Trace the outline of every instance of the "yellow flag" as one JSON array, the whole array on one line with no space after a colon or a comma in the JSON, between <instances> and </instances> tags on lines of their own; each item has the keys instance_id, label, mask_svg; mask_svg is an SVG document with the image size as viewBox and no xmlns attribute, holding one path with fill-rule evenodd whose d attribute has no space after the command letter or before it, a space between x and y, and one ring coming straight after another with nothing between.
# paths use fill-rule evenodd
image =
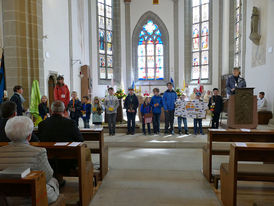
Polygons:
<instances>
[{"instance_id":1,"label":"yellow flag","mask_svg":"<svg viewBox=\"0 0 274 206\"><path fill-rule=\"evenodd\" d=\"M186 90L185 89L185 79L183 82L183 87L182 91Z\"/></svg>"}]
</instances>

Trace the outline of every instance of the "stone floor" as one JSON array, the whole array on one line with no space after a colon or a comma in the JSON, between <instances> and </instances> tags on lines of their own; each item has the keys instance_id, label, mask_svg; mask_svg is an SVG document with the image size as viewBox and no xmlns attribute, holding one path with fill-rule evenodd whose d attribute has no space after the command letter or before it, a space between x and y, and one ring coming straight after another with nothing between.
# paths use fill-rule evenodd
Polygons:
<instances>
[{"instance_id":1,"label":"stone floor","mask_svg":"<svg viewBox=\"0 0 274 206\"><path fill-rule=\"evenodd\" d=\"M93 206L140 206L151 206L156 205L162 206L193 205L198 206L200 205L207 206L221 205L210 185L205 179L201 172L201 162L202 154L200 149L166 149L132 148L110 148L109 155L109 172L90 205Z\"/></svg>"}]
</instances>

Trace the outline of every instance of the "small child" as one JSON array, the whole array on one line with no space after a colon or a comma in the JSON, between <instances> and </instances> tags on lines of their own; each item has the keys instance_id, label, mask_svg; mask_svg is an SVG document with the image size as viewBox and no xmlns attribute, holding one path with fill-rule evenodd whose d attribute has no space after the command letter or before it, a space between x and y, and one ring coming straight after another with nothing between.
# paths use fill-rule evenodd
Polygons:
<instances>
[{"instance_id":1,"label":"small child","mask_svg":"<svg viewBox=\"0 0 274 206\"><path fill-rule=\"evenodd\" d=\"M95 97L94 100L92 107L92 121L94 125L102 125L102 117L103 109L100 103L100 101L98 97Z\"/></svg>"},{"instance_id":2,"label":"small child","mask_svg":"<svg viewBox=\"0 0 274 206\"><path fill-rule=\"evenodd\" d=\"M43 121L44 120L48 117L49 117L49 109L47 104L48 98L47 100L47 96L44 95L43 97L42 95L41 102L38 107L39 111L39 114Z\"/></svg>"},{"instance_id":3,"label":"small child","mask_svg":"<svg viewBox=\"0 0 274 206\"><path fill-rule=\"evenodd\" d=\"M90 128L89 124L91 112L91 103L89 101L89 97L87 96L83 96L82 109L82 118L84 122L84 128Z\"/></svg>"},{"instance_id":4,"label":"small child","mask_svg":"<svg viewBox=\"0 0 274 206\"><path fill-rule=\"evenodd\" d=\"M184 125L185 134L189 134L188 133L187 118L186 117L178 116L178 125L179 135L183 134L182 133L182 128L181 124L182 126L182 120ZM185 102L186 96L185 94L182 94L179 99L178 98L175 104L177 105L181 100L181 102Z\"/></svg>"},{"instance_id":5,"label":"small child","mask_svg":"<svg viewBox=\"0 0 274 206\"><path fill-rule=\"evenodd\" d=\"M153 91L154 95L151 100L150 102L151 108L152 106L153 120L153 127L154 133L155 135L160 133L160 122L161 110L163 106L163 100L161 96L159 94L159 88L154 88Z\"/></svg>"},{"instance_id":6,"label":"small child","mask_svg":"<svg viewBox=\"0 0 274 206\"><path fill-rule=\"evenodd\" d=\"M203 133L202 122L202 118L196 118L198 117L194 118L194 134L197 135L198 129L197 125L199 125L199 132L201 135L205 135ZM195 102L196 101L200 101L198 102L202 101L201 98L201 94L200 92L196 92Z\"/></svg>"},{"instance_id":7,"label":"small child","mask_svg":"<svg viewBox=\"0 0 274 206\"><path fill-rule=\"evenodd\" d=\"M142 123L143 134L146 135L145 125L147 124L148 130L148 134L151 135L150 123L152 122L152 109L149 102L149 98L147 97L146 97L144 102L141 106Z\"/></svg>"},{"instance_id":8,"label":"small child","mask_svg":"<svg viewBox=\"0 0 274 206\"><path fill-rule=\"evenodd\" d=\"M81 116L81 112L82 106L81 102L77 97L77 92L75 91L74 90L71 94L72 99L70 101L68 105L68 109L70 112L70 118L74 120L76 123L78 127L79 124L79 119Z\"/></svg>"}]
</instances>

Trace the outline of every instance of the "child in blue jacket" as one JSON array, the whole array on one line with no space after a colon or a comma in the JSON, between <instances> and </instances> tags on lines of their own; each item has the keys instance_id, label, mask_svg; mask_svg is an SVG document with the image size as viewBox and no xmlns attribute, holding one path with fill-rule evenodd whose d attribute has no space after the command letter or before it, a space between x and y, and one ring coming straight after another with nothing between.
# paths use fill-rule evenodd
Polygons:
<instances>
[{"instance_id":1,"label":"child in blue jacket","mask_svg":"<svg viewBox=\"0 0 274 206\"><path fill-rule=\"evenodd\" d=\"M151 135L150 123L152 122L152 115L151 113L152 109L149 102L149 98L147 97L146 97L144 102L141 106L142 123L143 134L146 135L145 125L147 124L148 130L148 134Z\"/></svg>"},{"instance_id":2,"label":"child in blue jacket","mask_svg":"<svg viewBox=\"0 0 274 206\"><path fill-rule=\"evenodd\" d=\"M166 135L172 133L170 134L174 134L174 129L173 127L174 121L175 103L177 99L177 95L175 91L173 90L173 86L171 82L168 82L167 85L168 89L165 92L163 96L163 105L165 112L165 133Z\"/></svg>"},{"instance_id":3,"label":"child in blue jacket","mask_svg":"<svg viewBox=\"0 0 274 206\"><path fill-rule=\"evenodd\" d=\"M91 103L89 101L89 97L87 96L83 96L82 109L82 118L84 122L84 128L90 128L89 121L90 123L91 109Z\"/></svg>"},{"instance_id":4,"label":"child in blue jacket","mask_svg":"<svg viewBox=\"0 0 274 206\"><path fill-rule=\"evenodd\" d=\"M154 88L153 91L154 95L151 100L150 102L151 108L152 106L153 120L153 127L154 133L155 135L160 133L160 122L161 110L163 106L163 99L159 94L159 90L158 88Z\"/></svg>"},{"instance_id":5,"label":"child in blue jacket","mask_svg":"<svg viewBox=\"0 0 274 206\"><path fill-rule=\"evenodd\" d=\"M70 112L70 118L74 120L76 123L78 127L79 124L79 119L81 116L81 112L82 106L81 102L77 97L77 93L78 92L74 91L71 93L71 97L72 97L68 105L68 108Z\"/></svg>"}]
</instances>

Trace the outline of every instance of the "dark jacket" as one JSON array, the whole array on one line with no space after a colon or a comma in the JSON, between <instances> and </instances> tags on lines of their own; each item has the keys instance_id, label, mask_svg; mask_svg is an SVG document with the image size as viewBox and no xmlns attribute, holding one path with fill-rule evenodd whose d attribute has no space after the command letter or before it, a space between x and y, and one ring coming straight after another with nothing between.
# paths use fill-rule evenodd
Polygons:
<instances>
[{"instance_id":1,"label":"dark jacket","mask_svg":"<svg viewBox=\"0 0 274 206\"><path fill-rule=\"evenodd\" d=\"M74 103L73 105L73 101L72 99L69 101L68 108L70 112L70 116L72 119L81 117L81 113L82 105L80 100L76 99L74 102ZM75 109L74 111L72 110Z\"/></svg>"},{"instance_id":2,"label":"dark jacket","mask_svg":"<svg viewBox=\"0 0 274 206\"><path fill-rule=\"evenodd\" d=\"M8 120L7 118L1 118L0 121L0 142L10 142L10 139L6 136L5 129L6 124ZM39 140L37 136L33 133L31 137L30 143L31 142L39 142Z\"/></svg>"},{"instance_id":3,"label":"dark jacket","mask_svg":"<svg viewBox=\"0 0 274 206\"><path fill-rule=\"evenodd\" d=\"M52 115L51 117L39 123L38 128L38 136L41 142L82 142L83 140L82 134L80 132L78 127L77 126L75 121L70 119L65 118L60 115Z\"/></svg>"},{"instance_id":4,"label":"dark jacket","mask_svg":"<svg viewBox=\"0 0 274 206\"><path fill-rule=\"evenodd\" d=\"M208 106L210 110L212 105L215 107L213 109L215 110L212 112L220 114L223 110L223 100L221 96L219 95L215 96L213 96L209 99L209 103ZM215 106L214 104L215 102Z\"/></svg>"},{"instance_id":5,"label":"dark jacket","mask_svg":"<svg viewBox=\"0 0 274 206\"><path fill-rule=\"evenodd\" d=\"M152 112L156 114L161 114L161 110L163 106L163 98L160 96L153 96L150 102L150 104L152 108ZM158 103L160 105L156 107L154 105Z\"/></svg>"},{"instance_id":6,"label":"dark jacket","mask_svg":"<svg viewBox=\"0 0 274 206\"><path fill-rule=\"evenodd\" d=\"M38 107L39 111L39 114L41 117L43 121L49 112L49 108L47 107L47 103L40 103Z\"/></svg>"},{"instance_id":7,"label":"dark jacket","mask_svg":"<svg viewBox=\"0 0 274 206\"><path fill-rule=\"evenodd\" d=\"M142 104L141 107L141 113L143 117L145 113L146 114L147 114L152 112L152 108L149 103L148 105Z\"/></svg>"},{"instance_id":8,"label":"dark jacket","mask_svg":"<svg viewBox=\"0 0 274 206\"><path fill-rule=\"evenodd\" d=\"M245 79L239 76L238 79L236 78L232 75L230 76L229 76L227 80L226 85L227 94L230 95L234 94L235 93L230 90L233 89L237 87L238 88L246 88L246 83Z\"/></svg>"},{"instance_id":9,"label":"dark jacket","mask_svg":"<svg viewBox=\"0 0 274 206\"><path fill-rule=\"evenodd\" d=\"M126 110L127 113L129 108L131 110L135 110L135 114L136 113L139 105L139 102L137 97L134 93L133 95L128 95L125 100L124 106Z\"/></svg>"},{"instance_id":10,"label":"dark jacket","mask_svg":"<svg viewBox=\"0 0 274 206\"><path fill-rule=\"evenodd\" d=\"M91 103L86 103L88 104L83 103L82 106L82 117L85 119L89 120L91 115L91 110L92 106Z\"/></svg>"},{"instance_id":11,"label":"dark jacket","mask_svg":"<svg viewBox=\"0 0 274 206\"><path fill-rule=\"evenodd\" d=\"M177 99L177 95L175 91L173 90L169 91L171 90L166 90L166 91L163 96L163 106L165 111L168 110L174 110L175 108L175 103Z\"/></svg>"},{"instance_id":12,"label":"dark jacket","mask_svg":"<svg viewBox=\"0 0 274 206\"><path fill-rule=\"evenodd\" d=\"M19 94L15 93L14 94L11 98L10 101L14 102L17 106L17 116L22 116L24 111L22 104L21 97L20 98Z\"/></svg>"}]
</instances>

